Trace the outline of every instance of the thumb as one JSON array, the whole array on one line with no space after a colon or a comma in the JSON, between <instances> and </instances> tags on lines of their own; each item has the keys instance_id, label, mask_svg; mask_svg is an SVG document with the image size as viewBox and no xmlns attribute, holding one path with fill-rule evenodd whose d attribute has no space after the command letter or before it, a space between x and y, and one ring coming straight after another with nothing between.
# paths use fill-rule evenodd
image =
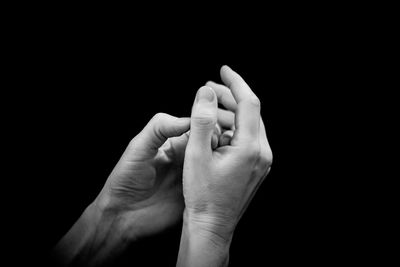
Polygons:
<instances>
[{"instance_id":1,"label":"thumb","mask_svg":"<svg viewBox=\"0 0 400 267\"><path fill-rule=\"evenodd\" d=\"M132 140L133 144L132 145L134 149L141 151L142 155L146 155L148 157L153 157L157 153L159 148L163 145L168 138L182 135L184 133L189 130L190 122L190 118L179 118L163 113L159 113L154 116L141 132L139 133L137 137Z\"/></svg>"},{"instance_id":2,"label":"thumb","mask_svg":"<svg viewBox=\"0 0 400 267\"><path fill-rule=\"evenodd\" d=\"M194 104L192 109L191 120L191 129L187 149L195 151L200 151L201 154L211 156L212 150L211 143L212 145L212 138L217 121L217 113L218 107L217 98L215 93L211 87L203 86L198 90Z\"/></svg>"}]
</instances>

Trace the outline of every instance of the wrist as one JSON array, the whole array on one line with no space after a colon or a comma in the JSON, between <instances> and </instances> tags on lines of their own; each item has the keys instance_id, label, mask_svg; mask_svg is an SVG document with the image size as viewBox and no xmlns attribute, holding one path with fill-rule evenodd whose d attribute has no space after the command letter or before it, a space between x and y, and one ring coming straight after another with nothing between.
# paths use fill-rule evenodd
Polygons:
<instances>
[{"instance_id":1,"label":"wrist","mask_svg":"<svg viewBox=\"0 0 400 267\"><path fill-rule=\"evenodd\" d=\"M177 266L226 266L229 261L229 250L233 234L233 230L224 229L220 221L212 217L203 215L201 216L193 215L185 209L181 241Z\"/></svg>"},{"instance_id":2,"label":"wrist","mask_svg":"<svg viewBox=\"0 0 400 267\"><path fill-rule=\"evenodd\" d=\"M129 214L122 209L116 208L112 205L111 206L109 200L104 201L104 198L98 198L87 208L91 210L92 215L97 223L98 228L103 230L99 232L104 232L111 231L113 236L117 235L122 242L134 242L137 238L136 232L132 230L136 227L132 226L135 219L130 217L136 217Z\"/></svg>"},{"instance_id":3,"label":"wrist","mask_svg":"<svg viewBox=\"0 0 400 267\"><path fill-rule=\"evenodd\" d=\"M221 242L230 243L236 226L236 222L228 217L221 215L217 215L205 212L201 213L198 213L185 209L183 218L184 225L191 226L197 229L202 232L208 232L216 237L216 239L220 239Z\"/></svg>"},{"instance_id":4,"label":"wrist","mask_svg":"<svg viewBox=\"0 0 400 267\"><path fill-rule=\"evenodd\" d=\"M57 262L67 265L73 264L82 265L97 265L111 259L116 255L123 251L127 244L122 231L121 231L119 219L105 214L94 202L87 207L78 220L56 246L54 251L54 255Z\"/></svg>"}]
</instances>

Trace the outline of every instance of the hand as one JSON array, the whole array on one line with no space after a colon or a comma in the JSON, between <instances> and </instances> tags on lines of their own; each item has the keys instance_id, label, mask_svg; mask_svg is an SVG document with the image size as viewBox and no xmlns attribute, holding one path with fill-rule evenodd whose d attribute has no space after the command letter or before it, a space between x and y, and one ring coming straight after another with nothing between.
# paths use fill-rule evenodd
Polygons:
<instances>
[{"instance_id":1,"label":"hand","mask_svg":"<svg viewBox=\"0 0 400 267\"><path fill-rule=\"evenodd\" d=\"M102 190L96 199L85 211L81 217L57 245L55 249L56 260L64 264L73 262L86 265L88 264L95 265L111 258L123 250L127 244L145 236L156 233L172 225L181 218L184 207L182 195L182 165L187 142L190 118L178 118L162 113L156 115L147 125L131 142L107 180ZM233 114L227 111L219 110L219 127L215 127L212 139L212 147L216 148L221 130L231 127L230 121Z\"/></svg>"},{"instance_id":2,"label":"hand","mask_svg":"<svg viewBox=\"0 0 400 267\"><path fill-rule=\"evenodd\" d=\"M95 202L102 212L108 216L119 218L122 227L127 239L135 239L158 232L173 224L181 218L183 208L181 179L182 175L182 167L184 152L187 143L190 118L177 118L167 114L160 113L155 115L145 128L132 140L106 182Z\"/></svg>"},{"instance_id":3,"label":"hand","mask_svg":"<svg viewBox=\"0 0 400 267\"><path fill-rule=\"evenodd\" d=\"M133 139L112 172L99 196L95 201L104 213L120 218L129 239L134 239L159 232L177 222L182 216L184 205L182 194L182 172L184 155L188 139L190 118L178 118L162 113L155 116L138 136ZM220 137L226 128L230 129L233 125L232 121L233 113L225 110L218 110L218 124L214 125L212 136L212 141L209 145L211 149L216 148L220 139L222 143L228 139Z\"/></svg>"},{"instance_id":4,"label":"hand","mask_svg":"<svg viewBox=\"0 0 400 267\"><path fill-rule=\"evenodd\" d=\"M181 240L181 246L178 259L178 266L218 266L227 264L229 245L236 225L258 188L269 171L272 163L272 153L268 143L264 126L260 114L260 101L241 77L225 65L221 70L221 78L227 87L210 82L205 86L199 89L192 111L191 120L191 132L186 150L183 173L183 189L185 205L184 227ZM235 113L234 130L229 132L233 134L229 143L214 150L210 149L213 130L217 121L217 100L228 109Z\"/></svg>"},{"instance_id":5,"label":"hand","mask_svg":"<svg viewBox=\"0 0 400 267\"><path fill-rule=\"evenodd\" d=\"M165 114L157 114L137 136L132 140L116 166L110 175L98 197L84 212L79 219L57 245L54 252L55 260L64 265L76 264L81 265L95 265L102 264L124 250L131 241L161 230L169 226L181 218L183 207L181 179L183 157L188 137L185 133L189 130L190 118L178 118Z\"/></svg>"}]
</instances>

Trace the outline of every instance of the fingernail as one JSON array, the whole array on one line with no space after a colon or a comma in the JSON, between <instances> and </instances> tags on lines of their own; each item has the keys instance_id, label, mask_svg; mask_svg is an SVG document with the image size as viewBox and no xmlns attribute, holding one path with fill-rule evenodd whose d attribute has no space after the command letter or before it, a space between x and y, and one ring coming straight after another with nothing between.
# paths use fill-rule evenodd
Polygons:
<instances>
[{"instance_id":1,"label":"fingernail","mask_svg":"<svg viewBox=\"0 0 400 267\"><path fill-rule=\"evenodd\" d=\"M211 145L213 150L217 148L218 146L218 136L214 134L212 136L212 143Z\"/></svg>"},{"instance_id":2,"label":"fingernail","mask_svg":"<svg viewBox=\"0 0 400 267\"><path fill-rule=\"evenodd\" d=\"M227 65L223 65L222 68L227 70L231 70L231 68Z\"/></svg>"},{"instance_id":3,"label":"fingernail","mask_svg":"<svg viewBox=\"0 0 400 267\"><path fill-rule=\"evenodd\" d=\"M214 133L218 135L216 136L220 136L222 132L221 127L217 122L215 129L214 128Z\"/></svg>"},{"instance_id":4,"label":"fingernail","mask_svg":"<svg viewBox=\"0 0 400 267\"><path fill-rule=\"evenodd\" d=\"M196 99L198 103L199 102L201 101L208 102L213 102L214 100L214 92L211 88L207 86L202 86L198 91Z\"/></svg>"}]
</instances>

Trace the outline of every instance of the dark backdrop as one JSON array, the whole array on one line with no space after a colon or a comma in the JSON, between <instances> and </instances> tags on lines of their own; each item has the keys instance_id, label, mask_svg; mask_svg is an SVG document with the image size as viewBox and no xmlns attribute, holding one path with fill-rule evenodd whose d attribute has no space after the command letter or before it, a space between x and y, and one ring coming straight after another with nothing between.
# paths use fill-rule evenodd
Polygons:
<instances>
[{"instance_id":1,"label":"dark backdrop","mask_svg":"<svg viewBox=\"0 0 400 267\"><path fill-rule=\"evenodd\" d=\"M23 173L18 180L23 184L22 203L18 207L21 237L14 239L16 250L28 260L47 253L75 222L88 204L96 197L129 141L140 131L155 113L164 112L177 116L189 116L192 103L197 89L209 80L219 81L219 68L226 63L243 76L262 102L262 114L274 156L273 168L237 227L231 247L231 266L258 266L275 262L324 262L339 261L352 251L353 237L347 215L354 211L350 208L342 209L347 190L345 177L338 172L342 142L340 138L346 126L341 122L338 130L338 117L348 105L346 97L351 98L355 88L346 80L355 75L352 68L357 57L357 46L323 33L315 24L311 30L295 24L274 23L275 28L263 28L255 36L241 30L234 35L214 37L199 33L192 36L173 33L166 28L155 33L151 28L142 33L137 29L126 32L107 27L41 28L30 30L15 47L17 56L14 63L23 74L16 78L15 92L23 112L15 123L19 128L19 143L22 148L17 150L17 173ZM162 266L174 266L179 246L181 225L177 226L170 231L133 246L121 260L122 264L140 261L146 267L162 262ZM346 230L346 242L341 242L344 236Z\"/></svg>"}]
</instances>

